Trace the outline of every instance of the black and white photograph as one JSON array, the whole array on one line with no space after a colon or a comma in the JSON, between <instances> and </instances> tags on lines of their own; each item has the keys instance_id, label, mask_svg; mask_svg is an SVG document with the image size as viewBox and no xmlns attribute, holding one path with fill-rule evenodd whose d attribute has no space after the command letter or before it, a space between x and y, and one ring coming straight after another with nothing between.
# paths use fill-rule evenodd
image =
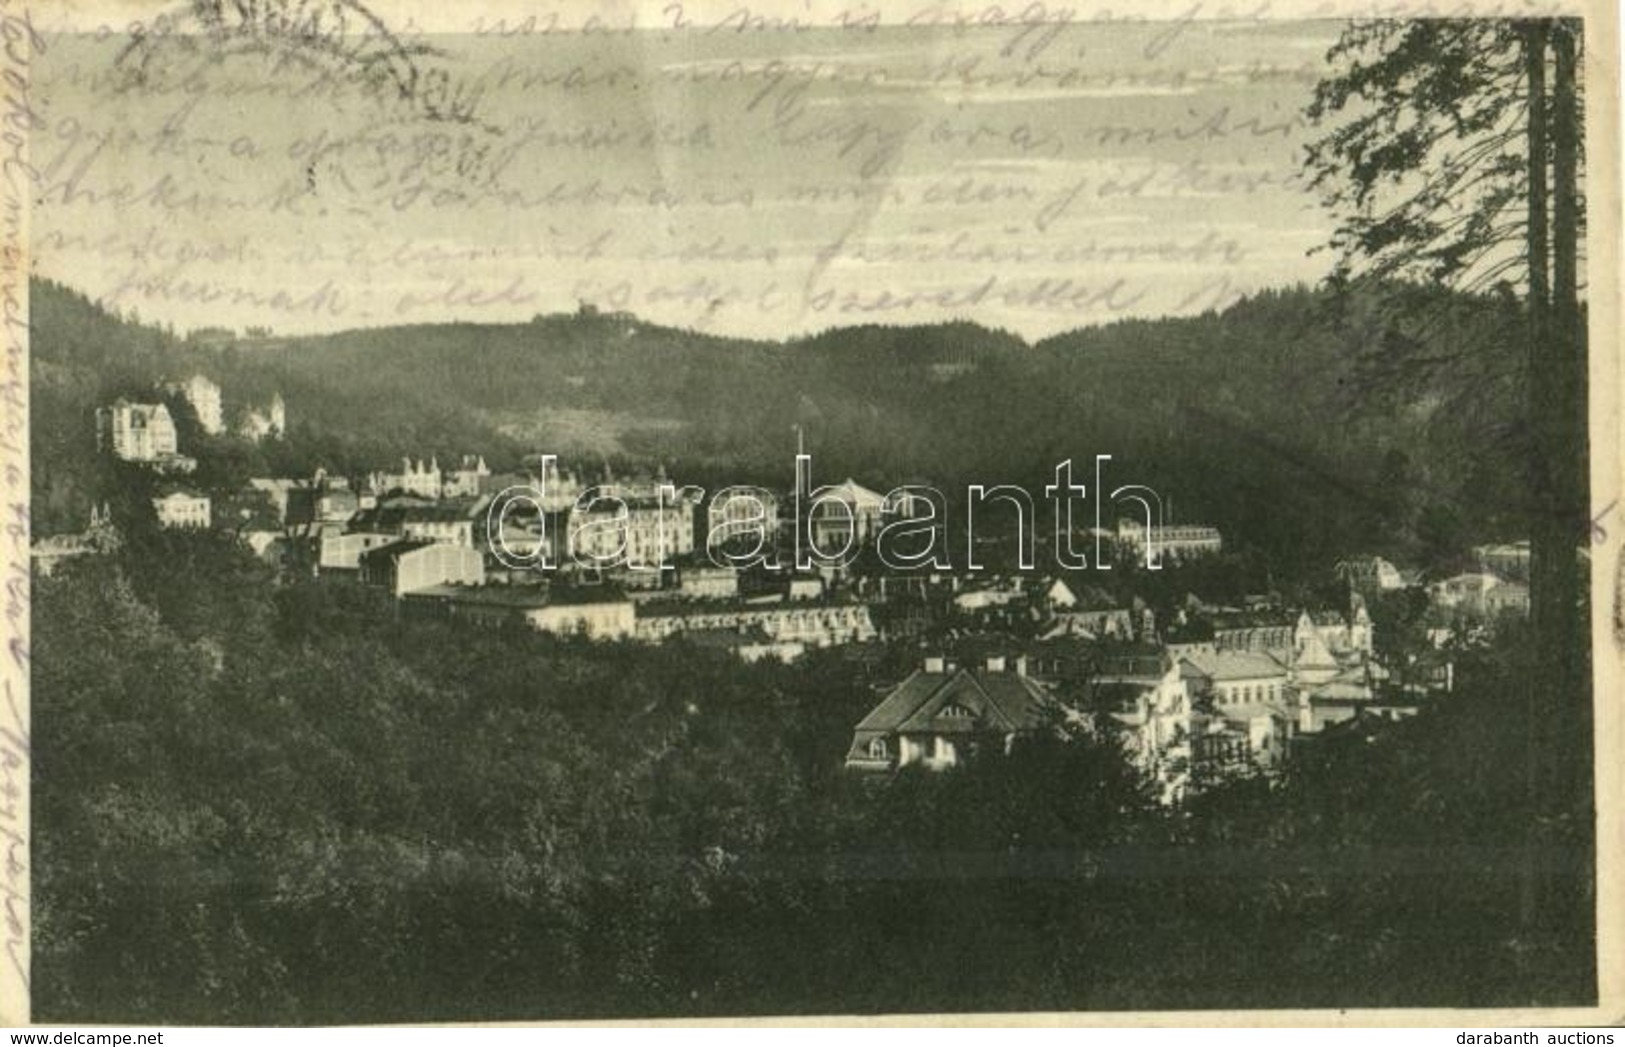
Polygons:
<instances>
[{"instance_id":1,"label":"black and white photograph","mask_svg":"<svg viewBox=\"0 0 1625 1047\"><path fill-rule=\"evenodd\" d=\"M1544 1015L1547 1026L1618 1022L1618 663L1625 639L1620 567L1618 10L1560 4L991 3L931 0L412 3L408 0L3 0L3 462L5 649L0 735L5 1024L250 1027L758 1020L1264 1023L1474 1025L1473 1015Z\"/></svg>"}]
</instances>

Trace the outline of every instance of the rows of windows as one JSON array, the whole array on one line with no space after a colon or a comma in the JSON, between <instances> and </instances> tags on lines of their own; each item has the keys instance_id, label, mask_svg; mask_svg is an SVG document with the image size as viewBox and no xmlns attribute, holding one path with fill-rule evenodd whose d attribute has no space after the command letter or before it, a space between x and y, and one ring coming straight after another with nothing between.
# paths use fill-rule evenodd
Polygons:
<instances>
[{"instance_id":1,"label":"rows of windows","mask_svg":"<svg viewBox=\"0 0 1625 1047\"><path fill-rule=\"evenodd\" d=\"M1249 684L1225 686L1220 689L1221 696L1226 702L1241 703L1279 700L1282 696L1283 685L1277 682L1266 684Z\"/></svg>"}]
</instances>

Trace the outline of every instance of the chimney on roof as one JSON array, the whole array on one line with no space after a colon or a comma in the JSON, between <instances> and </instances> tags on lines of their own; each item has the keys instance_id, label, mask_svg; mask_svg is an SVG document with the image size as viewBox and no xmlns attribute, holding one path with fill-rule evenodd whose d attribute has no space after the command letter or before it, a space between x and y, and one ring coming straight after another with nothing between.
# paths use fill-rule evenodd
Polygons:
<instances>
[{"instance_id":1,"label":"chimney on roof","mask_svg":"<svg viewBox=\"0 0 1625 1047\"><path fill-rule=\"evenodd\" d=\"M944 673L947 668L945 659L938 654L937 656L929 656L924 659L924 671L928 673Z\"/></svg>"},{"instance_id":2,"label":"chimney on roof","mask_svg":"<svg viewBox=\"0 0 1625 1047\"><path fill-rule=\"evenodd\" d=\"M1006 658L1002 655L990 655L986 658L985 665L986 671L990 673L1001 673L1005 671Z\"/></svg>"},{"instance_id":3,"label":"chimney on roof","mask_svg":"<svg viewBox=\"0 0 1625 1047\"><path fill-rule=\"evenodd\" d=\"M1028 672L1028 659L1026 654L1021 654L1016 657L1014 661L1014 672L1019 676L1025 677Z\"/></svg>"}]
</instances>

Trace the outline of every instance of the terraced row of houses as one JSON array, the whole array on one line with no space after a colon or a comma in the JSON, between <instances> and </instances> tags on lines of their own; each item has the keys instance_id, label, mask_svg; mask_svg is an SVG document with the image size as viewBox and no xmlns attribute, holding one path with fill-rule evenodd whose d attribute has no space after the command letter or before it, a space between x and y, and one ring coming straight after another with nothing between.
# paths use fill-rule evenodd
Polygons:
<instances>
[{"instance_id":1,"label":"terraced row of houses","mask_svg":"<svg viewBox=\"0 0 1625 1047\"><path fill-rule=\"evenodd\" d=\"M1057 634L1020 642L1010 637L962 636L948 643L962 656L933 655L888 693L856 727L845 764L853 771L891 773L913 766L935 769L953 766L977 752L1009 750L1020 736L1069 720L1112 735L1155 782L1164 802L1175 803L1207 780L1238 773L1267 773L1279 768L1295 741L1369 712L1390 718L1414 714L1422 699L1378 694L1387 675L1373 655L1373 625L1358 597L1346 612L1277 609L1252 614L1245 628L1222 609L1209 609L1208 631L1221 639L1169 640L1151 633L1138 638Z\"/></svg>"}]
</instances>

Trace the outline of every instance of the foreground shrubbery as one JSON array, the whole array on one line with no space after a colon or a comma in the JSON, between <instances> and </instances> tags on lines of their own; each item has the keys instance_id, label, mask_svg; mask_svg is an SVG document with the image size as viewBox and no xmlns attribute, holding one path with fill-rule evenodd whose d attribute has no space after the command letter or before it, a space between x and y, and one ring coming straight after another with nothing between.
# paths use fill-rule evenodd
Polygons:
<instances>
[{"instance_id":1,"label":"foreground shrubbery","mask_svg":"<svg viewBox=\"0 0 1625 1047\"><path fill-rule=\"evenodd\" d=\"M1531 806L1519 783L1527 714L1509 665L1464 670L1457 702L1380 734L1322 746L1284 785L1239 784L1174 815L1154 809L1115 756L1086 742L1034 741L1015 760L883 784L851 781L837 770L852 724L874 699L855 663L831 652L794 667L745 667L698 647L603 646L402 620L372 592L315 585L278 588L248 561L208 536L155 536L117 560L81 561L38 583L35 596L35 1010L41 1019L173 1022L316 1022L627 1015L1187 1007L1553 1004L1591 999L1591 837L1586 819Z\"/></svg>"}]
</instances>

